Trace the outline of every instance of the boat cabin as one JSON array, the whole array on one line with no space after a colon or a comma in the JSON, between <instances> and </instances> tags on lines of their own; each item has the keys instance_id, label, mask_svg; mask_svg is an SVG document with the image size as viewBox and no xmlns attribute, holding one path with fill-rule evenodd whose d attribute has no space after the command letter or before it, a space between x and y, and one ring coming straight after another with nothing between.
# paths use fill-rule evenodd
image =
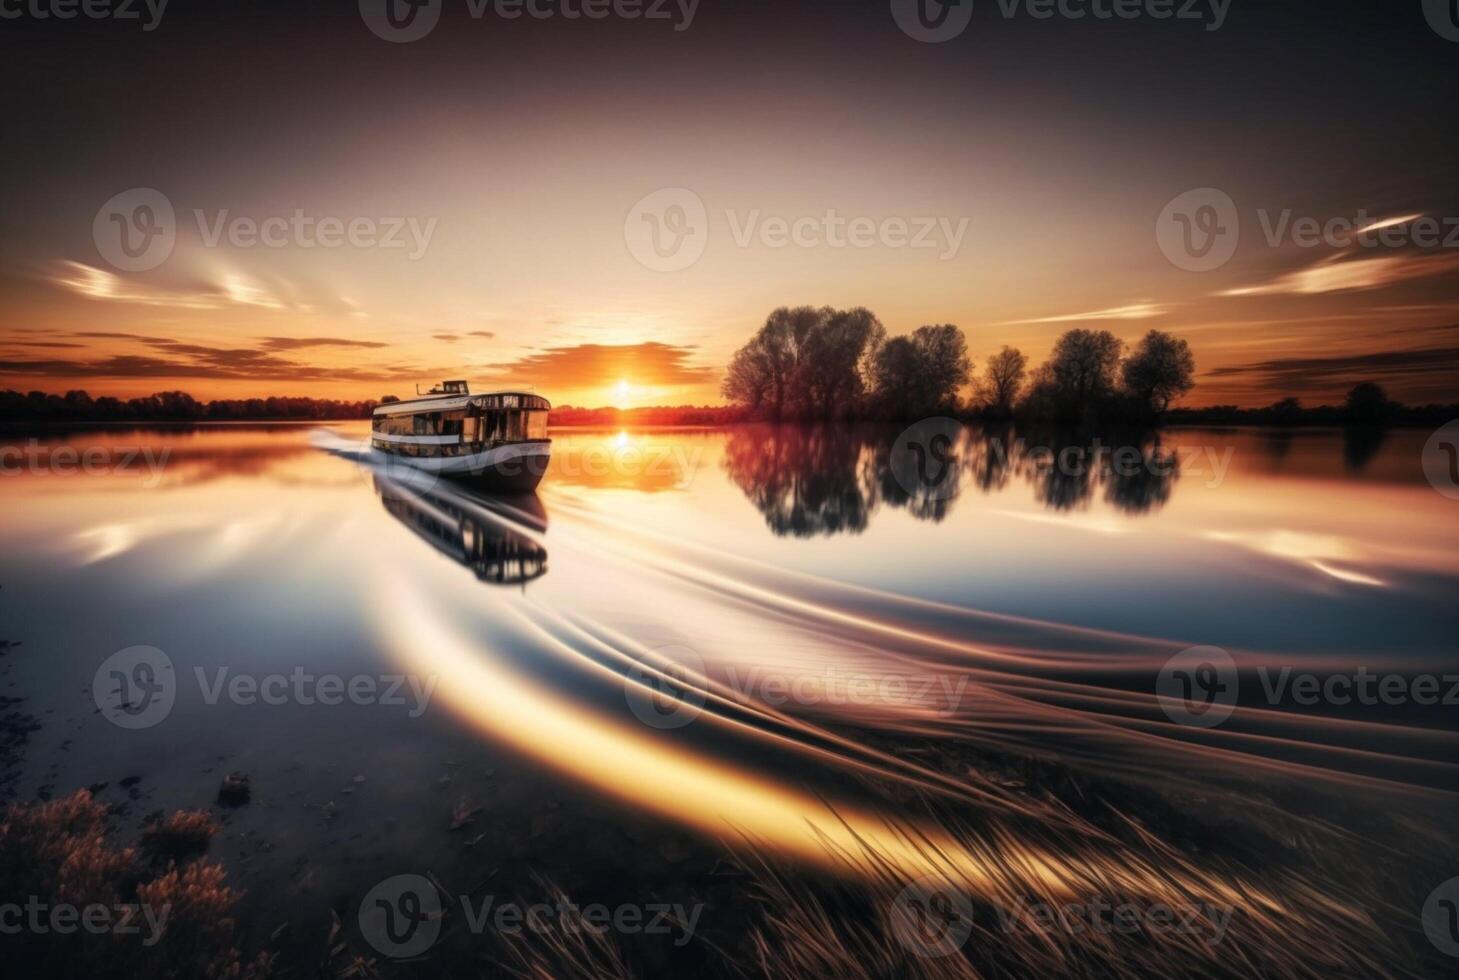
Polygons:
<instances>
[{"instance_id":1,"label":"boat cabin","mask_svg":"<svg viewBox=\"0 0 1459 980\"><path fill-rule=\"evenodd\" d=\"M405 456L424 457L466 456L505 445L548 441L547 422L550 403L538 395L517 391L502 391L471 395L467 381L446 381L417 398L380 404L373 412L372 445L379 450Z\"/></svg>"}]
</instances>

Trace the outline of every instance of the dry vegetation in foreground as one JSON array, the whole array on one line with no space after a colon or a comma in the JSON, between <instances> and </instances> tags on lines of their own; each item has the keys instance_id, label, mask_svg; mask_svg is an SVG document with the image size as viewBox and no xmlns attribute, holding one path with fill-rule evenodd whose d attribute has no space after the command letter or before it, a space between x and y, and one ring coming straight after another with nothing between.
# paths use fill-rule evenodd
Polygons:
<instances>
[{"instance_id":1,"label":"dry vegetation in foreground","mask_svg":"<svg viewBox=\"0 0 1459 980\"><path fill-rule=\"evenodd\" d=\"M158 942L144 917L137 918L137 932L114 929L98 932L78 928L71 932L24 930L7 938L5 960L16 976L46 977L50 980L134 980L262 980L272 974L267 956L246 962L235 944L234 908L240 894L226 886L223 866L200 858L218 827L207 813L179 812L149 828L138 848L117 848L107 841L106 809L83 790L58 801L12 806L0 820L0 895L23 906L32 898L49 906L104 907L109 910L141 905L166 912L163 936Z\"/></svg>"}]
</instances>

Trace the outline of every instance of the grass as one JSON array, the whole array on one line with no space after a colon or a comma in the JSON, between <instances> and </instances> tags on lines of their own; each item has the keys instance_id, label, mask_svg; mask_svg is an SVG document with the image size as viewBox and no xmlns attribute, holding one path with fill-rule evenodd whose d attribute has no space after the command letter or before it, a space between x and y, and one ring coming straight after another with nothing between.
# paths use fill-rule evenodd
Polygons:
<instances>
[{"instance_id":1,"label":"grass","mask_svg":"<svg viewBox=\"0 0 1459 980\"><path fill-rule=\"evenodd\" d=\"M57 801L11 806L0 820L0 894L6 902L45 908L40 929L30 925L6 939L5 966L17 976L46 977L52 980L118 980L145 977L155 980L263 980L271 975L270 960L264 956L246 961L235 943L234 909L240 894L228 887L223 867L200 857L217 826L207 814L178 812L153 825L140 848L120 847L108 839L107 810L83 790ZM58 907L106 909L110 924L103 930L71 927L48 917ZM129 907L150 910L150 915L124 911Z\"/></svg>"}]
</instances>

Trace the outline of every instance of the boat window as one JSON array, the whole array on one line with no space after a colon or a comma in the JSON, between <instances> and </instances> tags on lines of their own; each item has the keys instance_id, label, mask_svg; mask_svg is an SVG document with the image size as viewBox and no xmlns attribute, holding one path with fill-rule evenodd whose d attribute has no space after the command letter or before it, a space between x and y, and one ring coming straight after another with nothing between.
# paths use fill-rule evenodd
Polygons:
<instances>
[{"instance_id":1,"label":"boat window","mask_svg":"<svg viewBox=\"0 0 1459 980\"><path fill-rule=\"evenodd\" d=\"M381 434L398 435L407 435L413 433L413 423L409 416L402 417L398 416L384 416L375 418L375 431Z\"/></svg>"}]
</instances>

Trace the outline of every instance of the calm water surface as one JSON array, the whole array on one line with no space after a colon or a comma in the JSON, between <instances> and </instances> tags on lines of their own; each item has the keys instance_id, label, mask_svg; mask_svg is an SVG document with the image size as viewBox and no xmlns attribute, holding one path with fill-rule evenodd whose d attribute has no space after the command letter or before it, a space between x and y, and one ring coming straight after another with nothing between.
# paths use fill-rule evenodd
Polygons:
<instances>
[{"instance_id":1,"label":"calm water surface","mask_svg":"<svg viewBox=\"0 0 1459 980\"><path fill-rule=\"evenodd\" d=\"M1269 686L1281 673L1455 675L1459 521L1419 467L1425 432L1187 430L1141 439L1120 467L1087 441L968 429L955 441L951 475L930 490L904 478L890 431L846 428L554 432L554 463L537 496L496 500L392 470L359 452L364 425L79 431L40 438L31 464L0 479L0 639L15 641L0 681L39 725L4 778L6 795L24 799L91 786L134 826L156 808L210 806L224 773L247 772L255 801L232 813L219 852L249 896L248 925L258 935L348 904L385 875L430 869L465 891L488 875L544 873L594 894L671 890L716 869L721 841L749 841L795 866L853 878L868 872L847 854L867 850L907 877L953 867L977 900L1115 880L1150 897L1240 895L1252 948L1317 958L1337 948L1423 973L1434 963L1416 916L1427 892L1458 871L1451 839L1459 756L1453 705L1308 703ZM1220 725L1180 724L1155 696L1168 658L1197 645L1229 653L1234 711ZM104 660L136 645L165 653L171 706L135 725L93 691ZM1062 772L1100 781L1105 809L1139 813L1153 840L1101 840L1106 818L1070 805ZM324 705L296 693L324 674L401 683L391 696ZM304 674L270 703L219 685ZM109 454L105 472L78 473L61 447ZM979 829L951 831L954 812Z\"/></svg>"}]
</instances>

